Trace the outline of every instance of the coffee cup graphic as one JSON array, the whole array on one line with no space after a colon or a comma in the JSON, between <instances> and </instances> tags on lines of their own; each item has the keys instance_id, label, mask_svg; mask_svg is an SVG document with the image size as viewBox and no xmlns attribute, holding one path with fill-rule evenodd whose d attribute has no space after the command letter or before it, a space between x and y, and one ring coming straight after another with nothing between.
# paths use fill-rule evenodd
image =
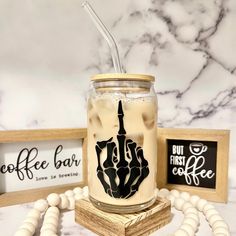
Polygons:
<instances>
[{"instance_id":1,"label":"coffee cup graphic","mask_svg":"<svg viewBox=\"0 0 236 236\"><path fill-rule=\"evenodd\" d=\"M189 147L191 153L195 155L201 155L202 153L207 151L207 146L202 143L198 142L194 142L190 144Z\"/></svg>"}]
</instances>

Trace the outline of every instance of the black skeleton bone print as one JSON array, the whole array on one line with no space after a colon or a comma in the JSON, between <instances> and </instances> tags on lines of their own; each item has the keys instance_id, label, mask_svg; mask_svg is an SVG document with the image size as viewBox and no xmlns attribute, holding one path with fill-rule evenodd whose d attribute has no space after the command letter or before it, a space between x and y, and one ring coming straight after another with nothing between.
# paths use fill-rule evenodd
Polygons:
<instances>
[{"instance_id":1,"label":"black skeleton bone print","mask_svg":"<svg viewBox=\"0 0 236 236\"><path fill-rule=\"evenodd\" d=\"M106 193L115 198L123 198L127 199L134 195L138 190L141 183L149 174L148 162L144 157L143 149L139 145L131 139L126 137L126 131L124 127L124 119L123 121L124 114L121 101L119 101L118 108L119 129L116 138L112 137L107 140L103 141L98 141L95 147L98 163L97 171L97 175ZM107 156L105 161L101 164L101 154L106 148Z\"/></svg>"}]
</instances>

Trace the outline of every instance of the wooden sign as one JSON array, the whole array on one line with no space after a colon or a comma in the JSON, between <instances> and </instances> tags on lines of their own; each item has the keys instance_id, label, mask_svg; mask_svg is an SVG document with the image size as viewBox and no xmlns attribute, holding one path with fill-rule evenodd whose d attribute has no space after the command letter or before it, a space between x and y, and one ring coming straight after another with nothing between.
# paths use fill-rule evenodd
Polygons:
<instances>
[{"instance_id":1,"label":"wooden sign","mask_svg":"<svg viewBox=\"0 0 236 236\"><path fill-rule=\"evenodd\" d=\"M171 189L175 188L183 191L187 191L213 201L223 202L227 202L228 182L228 164L229 142L229 131L227 130L186 129L172 129L160 128L158 131L158 158L157 181L158 187L165 187Z\"/></svg>"},{"instance_id":2,"label":"wooden sign","mask_svg":"<svg viewBox=\"0 0 236 236\"><path fill-rule=\"evenodd\" d=\"M0 206L13 204L23 202L32 201L40 197L44 197L51 192L62 192L74 186L85 185L87 182L87 171L85 145L86 129L52 129L48 130L33 130L11 131L0 131Z\"/></svg>"},{"instance_id":3,"label":"wooden sign","mask_svg":"<svg viewBox=\"0 0 236 236\"><path fill-rule=\"evenodd\" d=\"M192 186L202 187L215 189L216 185L216 174L217 152L217 142L215 141L184 140L167 139L167 169L168 183L172 184L176 184Z\"/></svg>"}]
</instances>

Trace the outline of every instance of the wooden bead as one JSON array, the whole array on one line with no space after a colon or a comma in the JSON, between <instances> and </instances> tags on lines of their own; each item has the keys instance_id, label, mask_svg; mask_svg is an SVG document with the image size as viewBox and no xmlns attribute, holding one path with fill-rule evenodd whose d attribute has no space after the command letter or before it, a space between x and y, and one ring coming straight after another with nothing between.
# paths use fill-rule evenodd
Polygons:
<instances>
[{"instance_id":1,"label":"wooden bead","mask_svg":"<svg viewBox=\"0 0 236 236\"><path fill-rule=\"evenodd\" d=\"M27 217L24 221L24 223L29 223L33 224L36 229L38 225L38 219L37 219L34 217Z\"/></svg>"},{"instance_id":2,"label":"wooden bead","mask_svg":"<svg viewBox=\"0 0 236 236\"><path fill-rule=\"evenodd\" d=\"M223 227L227 229L229 229L229 228L226 222L222 220L217 220L219 221L215 221L212 226L212 228L213 232L216 228L221 227L219 228Z\"/></svg>"},{"instance_id":3,"label":"wooden bead","mask_svg":"<svg viewBox=\"0 0 236 236\"><path fill-rule=\"evenodd\" d=\"M73 197L75 195L73 191L74 190L67 190L65 193L66 196L69 197Z\"/></svg>"},{"instance_id":4,"label":"wooden bead","mask_svg":"<svg viewBox=\"0 0 236 236\"><path fill-rule=\"evenodd\" d=\"M203 207L204 208L206 204L208 204L207 200L203 199L200 199L197 203L197 205L196 206L199 211L203 211Z\"/></svg>"},{"instance_id":5,"label":"wooden bead","mask_svg":"<svg viewBox=\"0 0 236 236\"><path fill-rule=\"evenodd\" d=\"M58 215L60 214L60 212L58 208L59 207L49 207L47 211L49 213L50 212L54 213Z\"/></svg>"},{"instance_id":6,"label":"wooden bead","mask_svg":"<svg viewBox=\"0 0 236 236\"><path fill-rule=\"evenodd\" d=\"M35 229L35 227L32 223L28 222L24 222L20 227L20 229L26 229L31 232L32 236L35 232L36 227Z\"/></svg>"},{"instance_id":7,"label":"wooden bead","mask_svg":"<svg viewBox=\"0 0 236 236\"><path fill-rule=\"evenodd\" d=\"M83 194L79 193L75 195L75 200L79 200L83 198L84 198Z\"/></svg>"},{"instance_id":8,"label":"wooden bead","mask_svg":"<svg viewBox=\"0 0 236 236\"><path fill-rule=\"evenodd\" d=\"M41 212L47 211L46 210L48 207L48 202L44 199L39 199L41 200L37 200L34 205L34 207L35 209L40 211Z\"/></svg>"},{"instance_id":9,"label":"wooden bead","mask_svg":"<svg viewBox=\"0 0 236 236\"><path fill-rule=\"evenodd\" d=\"M58 236L58 235L52 232L47 233L49 232L43 232L39 235L42 236Z\"/></svg>"},{"instance_id":10,"label":"wooden bead","mask_svg":"<svg viewBox=\"0 0 236 236\"><path fill-rule=\"evenodd\" d=\"M194 236L195 234L195 230L191 225L187 224L184 224L180 226L180 230L181 229L185 230L188 234L190 236Z\"/></svg>"},{"instance_id":11,"label":"wooden bead","mask_svg":"<svg viewBox=\"0 0 236 236\"><path fill-rule=\"evenodd\" d=\"M182 211L185 212L188 208L192 208L194 206L189 202L185 202L182 207Z\"/></svg>"},{"instance_id":12,"label":"wooden bead","mask_svg":"<svg viewBox=\"0 0 236 236\"><path fill-rule=\"evenodd\" d=\"M180 195L180 197L184 199L185 201L189 201L190 199L190 194L186 192L181 192Z\"/></svg>"},{"instance_id":13,"label":"wooden bead","mask_svg":"<svg viewBox=\"0 0 236 236\"><path fill-rule=\"evenodd\" d=\"M50 218L45 218L43 222L43 224L52 224L56 227L58 227L58 219L57 219L54 217L48 217Z\"/></svg>"},{"instance_id":14,"label":"wooden bead","mask_svg":"<svg viewBox=\"0 0 236 236\"><path fill-rule=\"evenodd\" d=\"M184 211L185 216L186 214L193 213L197 215L198 215L198 210L194 207L190 207L192 208L188 208L185 210Z\"/></svg>"},{"instance_id":15,"label":"wooden bead","mask_svg":"<svg viewBox=\"0 0 236 236\"><path fill-rule=\"evenodd\" d=\"M174 189L169 192L176 198L179 198L180 196L180 192L177 190Z\"/></svg>"},{"instance_id":16,"label":"wooden bead","mask_svg":"<svg viewBox=\"0 0 236 236\"><path fill-rule=\"evenodd\" d=\"M170 194L169 190L165 188L164 188L160 189L160 190L158 194L158 196L165 198Z\"/></svg>"},{"instance_id":17,"label":"wooden bead","mask_svg":"<svg viewBox=\"0 0 236 236\"><path fill-rule=\"evenodd\" d=\"M175 208L178 210L182 210L182 208L185 202L182 198L176 198L174 204Z\"/></svg>"},{"instance_id":18,"label":"wooden bead","mask_svg":"<svg viewBox=\"0 0 236 236\"><path fill-rule=\"evenodd\" d=\"M49 205L51 206L55 206L59 205L60 201L60 199L59 195L55 193L52 193L48 195L47 200Z\"/></svg>"},{"instance_id":19,"label":"wooden bead","mask_svg":"<svg viewBox=\"0 0 236 236\"><path fill-rule=\"evenodd\" d=\"M205 215L208 220L211 216L216 215L218 214L219 216L219 212L218 211L214 209L211 209L207 211Z\"/></svg>"},{"instance_id":20,"label":"wooden bead","mask_svg":"<svg viewBox=\"0 0 236 236\"><path fill-rule=\"evenodd\" d=\"M89 193L87 191L83 191L83 195L84 197L88 197Z\"/></svg>"},{"instance_id":21,"label":"wooden bead","mask_svg":"<svg viewBox=\"0 0 236 236\"><path fill-rule=\"evenodd\" d=\"M73 189L74 194L83 194L83 191L81 187L77 187Z\"/></svg>"},{"instance_id":22,"label":"wooden bead","mask_svg":"<svg viewBox=\"0 0 236 236\"><path fill-rule=\"evenodd\" d=\"M46 215L45 213L44 219L47 218L55 218L57 221L59 218L59 214L58 214L54 212L46 212Z\"/></svg>"},{"instance_id":23,"label":"wooden bead","mask_svg":"<svg viewBox=\"0 0 236 236\"><path fill-rule=\"evenodd\" d=\"M61 209L67 209L69 205L69 201L66 195L64 194L60 194L60 199L61 197L60 204L57 206Z\"/></svg>"},{"instance_id":24,"label":"wooden bead","mask_svg":"<svg viewBox=\"0 0 236 236\"><path fill-rule=\"evenodd\" d=\"M39 219L41 215L41 212L40 211L36 209L32 209L32 211L31 209L27 215L27 217L33 217L37 219Z\"/></svg>"},{"instance_id":25,"label":"wooden bead","mask_svg":"<svg viewBox=\"0 0 236 236\"><path fill-rule=\"evenodd\" d=\"M167 197L168 201L169 199L171 203L172 208L173 207L175 199L176 198L172 195L170 193Z\"/></svg>"},{"instance_id":26,"label":"wooden bead","mask_svg":"<svg viewBox=\"0 0 236 236\"><path fill-rule=\"evenodd\" d=\"M212 226L215 222L219 220L223 220L223 218L219 215L215 215L211 216L208 220L209 224Z\"/></svg>"},{"instance_id":27,"label":"wooden bead","mask_svg":"<svg viewBox=\"0 0 236 236\"><path fill-rule=\"evenodd\" d=\"M51 234L51 232L49 233L46 232L46 235L45 232L44 232L39 235L41 236L58 236L58 235L52 232Z\"/></svg>"},{"instance_id":28,"label":"wooden bead","mask_svg":"<svg viewBox=\"0 0 236 236\"><path fill-rule=\"evenodd\" d=\"M197 203L200 199L200 197L196 195L192 195L190 198L190 204L191 202L193 206L196 207Z\"/></svg>"},{"instance_id":29,"label":"wooden bead","mask_svg":"<svg viewBox=\"0 0 236 236\"><path fill-rule=\"evenodd\" d=\"M178 229L174 234L174 236L189 236L187 232L183 229Z\"/></svg>"},{"instance_id":30,"label":"wooden bead","mask_svg":"<svg viewBox=\"0 0 236 236\"><path fill-rule=\"evenodd\" d=\"M157 197L162 198L166 198L165 194L159 191L157 194Z\"/></svg>"},{"instance_id":31,"label":"wooden bead","mask_svg":"<svg viewBox=\"0 0 236 236\"><path fill-rule=\"evenodd\" d=\"M40 232L40 236L55 236L56 235L55 232L52 231L52 230L46 229L48 230L42 230L44 231Z\"/></svg>"},{"instance_id":32,"label":"wooden bead","mask_svg":"<svg viewBox=\"0 0 236 236\"><path fill-rule=\"evenodd\" d=\"M195 220L196 220L199 224L200 220L198 215L193 213L190 213L185 216L187 218L191 218Z\"/></svg>"},{"instance_id":33,"label":"wooden bead","mask_svg":"<svg viewBox=\"0 0 236 236\"><path fill-rule=\"evenodd\" d=\"M214 234L214 236L228 236L225 234L221 233L218 233Z\"/></svg>"},{"instance_id":34,"label":"wooden bead","mask_svg":"<svg viewBox=\"0 0 236 236\"><path fill-rule=\"evenodd\" d=\"M70 210L74 210L75 208L75 199L72 197L68 197L69 203L68 209Z\"/></svg>"},{"instance_id":35,"label":"wooden bead","mask_svg":"<svg viewBox=\"0 0 236 236\"><path fill-rule=\"evenodd\" d=\"M216 234L221 233L226 235L227 236L231 235L230 234L228 230L222 227L220 227L216 228L214 231L213 229L213 234Z\"/></svg>"},{"instance_id":36,"label":"wooden bead","mask_svg":"<svg viewBox=\"0 0 236 236\"><path fill-rule=\"evenodd\" d=\"M42 227L40 231L42 231L40 232L50 230L53 231L55 234L57 231L57 225L49 223L43 223Z\"/></svg>"},{"instance_id":37,"label":"wooden bead","mask_svg":"<svg viewBox=\"0 0 236 236\"><path fill-rule=\"evenodd\" d=\"M211 209L215 209L215 207L211 204L209 203L205 205L203 209L203 213L206 214L207 211Z\"/></svg>"},{"instance_id":38,"label":"wooden bead","mask_svg":"<svg viewBox=\"0 0 236 236\"><path fill-rule=\"evenodd\" d=\"M15 232L14 236L32 236L32 234L29 230L25 229L18 229L16 233Z\"/></svg>"},{"instance_id":39,"label":"wooden bead","mask_svg":"<svg viewBox=\"0 0 236 236\"><path fill-rule=\"evenodd\" d=\"M88 186L84 186L86 187L83 187L83 194L84 192L88 193L89 191Z\"/></svg>"},{"instance_id":40,"label":"wooden bead","mask_svg":"<svg viewBox=\"0 0 236 236\"><path fill-rule=\"evenodd\" d=\"M184 218L182 225L183 224L187 224L191 225L194 229L197 229L198 227L199 222L191 218ZM195 231L197 230L193 230Z\"/></svg>"}]
</instances>

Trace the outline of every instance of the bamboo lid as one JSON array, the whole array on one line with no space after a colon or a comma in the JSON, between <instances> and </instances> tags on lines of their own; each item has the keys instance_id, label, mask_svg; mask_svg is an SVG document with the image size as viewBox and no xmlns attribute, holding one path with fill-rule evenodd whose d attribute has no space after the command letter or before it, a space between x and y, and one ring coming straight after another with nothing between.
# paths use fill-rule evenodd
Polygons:
<instances>
[{"instance_id":1,"label":"bamboo lid","mask_svg":"<svg viewBox=\"0 0 236 236\"><path fill-rule=\"evenodd\" d=\"M136 74L118 73L111 73L109 74L98 74L91 77L91 81L95 81L98 82L103 81L120 80L137 81L146 81L151 82L155 81L155 77L151 75L141 74Z\"/></svg>"}]
</instances>

